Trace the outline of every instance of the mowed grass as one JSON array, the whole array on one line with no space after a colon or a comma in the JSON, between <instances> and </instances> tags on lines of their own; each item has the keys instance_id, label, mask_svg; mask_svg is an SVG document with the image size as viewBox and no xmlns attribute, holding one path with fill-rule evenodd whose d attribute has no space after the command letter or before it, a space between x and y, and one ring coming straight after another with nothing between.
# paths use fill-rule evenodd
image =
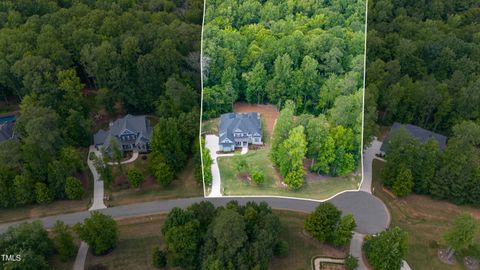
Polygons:
<instances>
[{"instance_id":1,"label":"mowed grass","mask_svg":"<svg viewBox=\"0 0 480 270\"><path fill-rule=\"evenodd\" d=\"M153 216L148 216L126 219L118 221L119 229L119 239L116 248L110 253L104 256L93 256L89 251L86 261L86 269L94 265L100 264L110 269L128 270L155 269L152 264L152 252L153 248L162 246L161 231L160 232L161 224L164 222L166 215L155 215Z\"/></svg>"},{"instance_id":2,"label":"mowed grass","mask_svg":"<svg viewBox=\"0 0 480 270\"><path fill-rule=\"evenodd\" d=\"M0 212L0 223L4 223L30 219L43 217L46 216L56 215L75 212L83 211L87 210L90 204L90 199L91 195L87 194L82 200L67 200L55 201L49 204L41 205L33 205L15 208L7 209L2 209Z\"/></svg>"},{"instance_id":3,"label":"mowed grass","mask_svg":"<svg viewBox=\"0 0 480 270\"><path fill-rule=\"evenodd\" d=\"M413 269L434 269L439 270L466 269L461 262L454 265L448 265L443 263L438 259L437 254L438 249L446 246L442 236L452 223L453 219L462 213L469 213L480 220L480 209L467 206L458 206L448 202L435 200L427 196L422 196L413 194L404 199L395 198L389 193L384 190L381 184L380 174L385 162L378 160L373 160L373 176L374 194L381 199L387 206L391 215L391 227L397 226L408 232L409 236L408 241L408 251L406 260ZM462 258L456 261L462 261Z\"/></svg>"},{"instance_id":4,"label":"mowed grass","mask_svg":"<svg viewBox=\"0 0 480 270\"><path fill-rule=\"evenodd\" d=\"M186 167L168 187L163 187L155 183L143 186L139 189L129 188L122 190L109 192L110 196L110 200L105 202L110 206L113 206L157 200L192 197L199 197L203 196L203 188L202 184L197 183L194 174L194 164L193 160L190 160ZM147 172L147 161L138 159L135 163L125 165L124 172L126 173L131 166L138 166L140 170Z\"/></svg>"},{"instance_id":5,"label":"mowed grass","mask_svg":"<svg viewBox=\"0 0 480 270\"><path fill-rule=\"evenodd\" d=\"M222 157L218 158L218 163L220 171L222 188L225 195L271 195L297 197L315 199L325 199L330 197L341 191L346 190L357 189L360 181L360 177L335 177L327 178L313 182L307 183L298 191L292 191L282 184L279 176L269 157L269 148L267 147L257 150L250 150L250 152L240 157ZM255 168L262 171L265 176L265 183L258 185L239 177L236 165L239 158L245 158L250 171Z\"/></svg>"},{"instance_id":6,"label":"mowed grass","mask_svg":"<svg viewBox=\"0 0 480 270\"><path fill-rule=\"evenodd\" d=\"M96 264L100 264L110 269L126 270L155 269L152 265L152 251L154 247L164 247L164 243L161 235L160 229L167 215L153 215L126 219L118 221L119 229L119 240L115 249L108 255L96 257L89 253L86 262L86 269ZM311 269L311 258L317 255L324 255L342 257L346 255L344 251L323 245L307 236L302 232L303 228L303 224L306 214L287 211L274 211L280 218L282 225L282 231L279 237L289 243L289 255L284 258L272 258L269 269Z\"/></svg>"}]
</instances>

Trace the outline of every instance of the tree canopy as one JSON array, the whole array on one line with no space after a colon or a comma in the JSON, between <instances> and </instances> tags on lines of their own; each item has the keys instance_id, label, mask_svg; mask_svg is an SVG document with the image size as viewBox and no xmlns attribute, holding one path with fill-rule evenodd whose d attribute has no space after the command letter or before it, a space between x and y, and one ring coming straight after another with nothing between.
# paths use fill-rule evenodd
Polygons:
<instances>
[{"instance_id":1,"label":"tree canopy","mask_svg":"<svg viewBox=\"0 0 480 270\"><path fill-rule=\"evenodd\" d=\"M166 240L166 250L167 264L171 267L179 266L185 269L266 269L278 241L280 226L279 218L275 215L266 203L257 204L249 201L245 206L241 206L235 201L231 201L224 207L215 208L210 202L204 202L192 205L185 210L176 208L171 211L162 227L162 232Z\"/></svg>"}]
</instances>

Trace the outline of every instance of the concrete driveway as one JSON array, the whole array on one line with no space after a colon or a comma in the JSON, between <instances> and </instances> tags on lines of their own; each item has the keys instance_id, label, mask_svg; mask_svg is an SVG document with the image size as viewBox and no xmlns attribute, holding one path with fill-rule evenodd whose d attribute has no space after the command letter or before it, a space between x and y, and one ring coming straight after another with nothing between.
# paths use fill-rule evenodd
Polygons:
<instances>
[{"instance_id":1,"label":"concrete driveway","mask_svg":"<svg viewBox=\"0 0 480 270\"><path fill-rule=\"evenodd\" d=\"M94 193L92 206L90 207L89 211L96 210L106 208L106 206L104 203L104 183L100 178L100 176L96 169L93 161L88 158L87 159L87 163L90 170L92 172L94 185ZM95 153L99 158L101 156L101 154L94 146L90 146L89 153L88 157L89 157L91 152Z\"/></svg>"},{"instance_id":2,"label":"concrete driveway","mask_svg":"<svg viewBox=\"0 0 480 270\"><path fill-rule=\"evenodd\" d=\"M375 138L367 149L364 150L363 157L363 179L360 188L360 190L365 192L372 193L371 189L372 187L372 168L373 160L378 157L374 156L379 152L382 142L377 140L376 138Z\"/></svg>"},{"instance_id":3,"label":"concrete driveway","mask_svg":"<svg viewBox=\"0 0 480 270\"><path fill-rule=\"evenodd\" d=\"M217 161L217 157L233 156L235 154L216 154L219 150L219 137L215 135L206 135L206 148L210 150L210 155L213 161L211 166L212 176L212 185L210 194L206 195L208 197L222 197L221 188L221 179L220 172Z\"/></svg>"}]
</instances>

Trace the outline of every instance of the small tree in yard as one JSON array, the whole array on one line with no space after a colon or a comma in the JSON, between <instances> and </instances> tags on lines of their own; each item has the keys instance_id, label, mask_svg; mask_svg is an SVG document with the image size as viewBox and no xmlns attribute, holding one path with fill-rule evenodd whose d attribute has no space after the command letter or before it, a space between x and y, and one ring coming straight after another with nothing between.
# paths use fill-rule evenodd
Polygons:
<instances>
[{"instance_id":1,"label":"small tree in yard","mask_svg":"<svg viewBox=\"0 0 480 270\"><path fill-rule=\"evenodd\" d=\"M265 179L265 177L262 171L256 168L252 171L251 175L253 182L254 182L258 185L264 183Z\"/></svg>"},{"instance_id":2,"label":"small tree in yard","mask_svg":"<svg viewBox=\"0 0 480 270\"><path fill-rule=\"evenodd\" d=\"M288 255L289 250L289 246L287 242L283 240L278 240L274 247L274 255L278 257L284 257Z\"/></svg>"},{"instance_id":3,"label":"small tree in yard","mask_svg":"<svg viewBox=\"0 0 480 270\"><path fill-rule=\"evenodd\" d=\"M237 172L240 173L246 173L244 172L248 171L248 167L249 167L247 162L244 156L236 156L235 160L236 168Z\"/></svg>"},{"instance_id":4,"label":"small tree in yard","mask_svg":"<svg viewBox=\"0 0 480 270\"><path fill-rule=\"evenodd\" d=\"M168 186L175 178L175 172L173 168L167 163L164 157L158 154L154 155L152 159L150 159L150 168L151 172L155 179L157 183L164 187Z\"/></svg>"},{"instance_id":5,"label":"small tree in yard","mask_svg":"<svg viewBox=\"0 0 480 270\"><path fill-rule=\"evenodd\" d=\"M346 214L340 221L338 227L336 231L335 236L333 243L337 246L343 246L349 243L349 242L352 238L353 234L352 231L356 228L356 224L355 220L351 214Z\"/></svg>"},{"instance_id":6,"label":"small tree in yard","mask_svg":"<svg viewBox=\"0 0 480 270\"><path fill-rule=\"evenodd\" d=\"M474 244L475 237L478 227L477 221L473 217L468 214L463 214L458 217L455 220L452 227L444 234L444 238L449 246L447 250L447 259L450 260L456 251L461 251L466 249L470 247Z\"/></svg>"},{"instance_id":7,"label":"small tree in yard","mask_svg":"<svg viewBox=\"0 0 480 270\"><path fill-rule=\"evenodd\" d=\"M410 170L405 166L401 166L398 174L393 185L392 190L395 195L399 197L404 197L408 196L411 192L414 185L413 178L413 176Z\"/></svg>"},{"instance_id":8,"label":"small tree in yard","mask_svg":"<svg viewBox=\"0 0 480 270\"><path fill-rule=\"evenodd\" d=\"M82 198L84 194L85 193L80 181L77 178L73 177L68 177L66 180L65 188L65 192L67 196L68 199L73 200L77 200Z\"/></svg>"},{"instance_id":9,"label":"small tree in yard","mask_svg":"<svg viewBox=\"0 0 480 270\"><path fill-rule=\"evenodd\" d=\"M97 211L93 211L90 218L85 219L84 224L77 224L73 227L78 234L80 239L86 242L92 249L93 255L102 255L106 253L115 247L117 243L118 234L118 230L116 221L112 218Z\"/></svg>"},{"instance_id":10,"label":"small tree in yard","mask_svg":"<svg viewBox=\"0 0 480 270\"><path fill-rule=\"evenodd\" d=\"M136 188L140 187L144 180L144 176L140 170L136 168L133 168L129 170L127 174L127 177L132 187Z\"/></svg>"},{"instance_id":11,"label":"small tree in yard","mask_svg":"<svg viewBox=\"0 0 480 270\"><path fill-rule=\"evenodd\" d=\"M306 218L304 226L306 231L314 238L323 243L330 243L334 238L336 227L341 217L341 211L336 208L333 204L327 202L321 204Z\"/></svg>"},{"instance_id":12,"label":"small tree in yard","mask_svg":"<svg viewBox=\"0 0 480 270\"><path fill-rule=\"evenodd\" d=\"M395 228L382 232L376 236L367 236L363 247L368 261L375 270L382 270L401 269L402 264L402 260L406 254L407 250L407 240L408 234L396 226Z\"/></svg>"},{"instance_id":13,"label":"small tree in yard","mask_svg":"<svg viewBox=\"0 0 480 270\"><path fill-rule=\"evenodd\" d=\"M53 236L53 242L54 246L62 261L65 261L72 258L76 255L76 248L71 234L68 229L68 226L61 221L57 221L54 226L52 230Z\"/></svg>"},{"instance_id":14,"label":"small tree in yard","mask_svg":"<svg viewBox=\"0 0 480 270\"><path fill-rule=\"evenodd\" d=\"M36 202L40 204L46 204L52 202L53 198L52 194L45 183L37 182L35 185Z\"/></svg>"},{"instance_id":15,"label":"small tree in yard","mask_svg":"<svg viewBox=\"0 0 480 270\"><path fill-rule=\"evenodd\" d=\"M153 251L153 256L152 254L153 260L153 266L157 268L162 268L166 267L167 261L166 256L164 251L159 249L158 247L155 247Z\"/></svg>"},{"instance_id":16,"label":"small tree in yard","mask_svg":"<svg viewBox=\"0 0 480 270\"><path fill-rule=\"evenodd\" d=\"M348 255L345 259L344 264L346 269L349 270L353 270L357 269L358 265L358 259L355 257L351 255Z\"/></svg>"},{"instance_id":17,"label":"small tree in yard","mask_svg":"<svg viewBox=\"0 0 480 270\"><path fill-rule=\"evenodd\" d=\"M102 181L103 179L105 186L109 187L113 180L113 174L110 166L107 165L105 161L99 158L95 158L94 163L96 169L100 176L100 177Z\"/></svg>"}]
</instances>

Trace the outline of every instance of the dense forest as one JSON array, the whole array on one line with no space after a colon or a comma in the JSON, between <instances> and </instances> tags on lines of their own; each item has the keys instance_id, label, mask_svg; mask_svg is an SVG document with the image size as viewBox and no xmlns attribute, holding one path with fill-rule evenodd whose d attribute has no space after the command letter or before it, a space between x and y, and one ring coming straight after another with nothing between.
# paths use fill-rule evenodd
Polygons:
<instances>
[{"instance_id":1,"label":"dense forest","mask_svg":"<svg viewBox=\"0 0 480 270\"><path fill-rule=\"evenodd\" d=\"M161 231L165 241L165 248L161 252L166 255L168 267L180 267L184 269L267 269L270 259L275 255L281 255L288 251L288 244L284 241L279 239L281 224L278 216L273 212L268 204L264 202L260 203L249 202L244 206L239 205L236 201L229 201L226 206L216 208L211 202L202 202L190 206L185 210L178 208L171 210L162 226Z\"/></svg>"},{"instance_id":2,"label":"dense forest","mask_svg":"<svg viewBox=\"0 0 480 270\"><path fill-rule=\"evenodd\" d=\"M223 1L209 0L207 4L204 32L202 64L204 81L203 100L203 118L208 119L233 110L234 103L238 101L261 104L270 103L282 110L272 137L271 156L289 188L298 189L303 185L304 170L303 162L306 157L312 159L310 169L315 172L337 176L352 172L357 167L360 154L360 143L362 119L362 80L364 65L365 17L365 1L359 1Z\"/></svg>"},{"instance_id":3,"label":"dense forest","mask_svg":"<svg viewBox=\"0 0 480 270\"><path fill-rule=\"evenodd\" d=\"M394 122L411 123L448 136L453 134L452 127L464 120L478 121L480 117L480 38L479 34L480 2L471 0L455 1L441 0L435 1L380 0L370 1L368 21L366 95L366 138L375 135L379 125L389 125Z\"/></svg>"},{"instance_id":4,"label":"dense forest","mask_svg":"<svg viewBox=\"0 0 480 270\"><path fill-rule=\"evenodd\" d=\"M111 119L123 114L155 114L159 119L158 127L154 130L152 149L156 167L152 168L154 175L163 177L160 182L168 183L185 164L188 156L193 150L193 141L198 133L200 85L200 36L203 11L203 1L140 0L136 1L46 0L42 1L1 1L0 9L0 95L11 102L13 96L20 104L20 115L14 127L21 139L0 143L0 207L19 206L36 202L45 203L55 199L67 199L66 188L67 178L83 170L83 158L78 149L90 145L94 117L98 110L107 110ZM95 92L95 100L89 100L84 92ZM168 142L162 141L165 136L176 139Z\"/></svg>"},{"instance_id":5,"label":"dense forest","mask_svg":"<svg viewBox=\"0 0 480 270\"><path fill-rule=\"evenodd\" d=\"M203 43L204 109L203 118L215 117L222 113L233 111L233 104L237 101L246 101L250 103L271 103L281 107L288 98L296 103L296 112L307 112L316 114L325 113L334 106L338 96L352 96L362 87L362 81L364 54L365 1L257 1L253 0L241 1L219 1L207 0Z\"/></svg>"},{"instance_id":6,"label":"dense forest","mask_svg":"<svg viewBox=\"0 0 480 270\"><path fill-rule=\"evenodd\" d=\"M394 121L413 124L448 136L447 148L440 152L437 144L432 141L421 145L405 132L400 131L394 135L386 158L387 162L383 175L384 184L390 187L397 195L406 196L412 191L463 204L480 204L480 140L480 34L480 3L476 1L401 1L381 0L371 2L369 6L369 19L368 23L365 130L365 138L370 139L377 134L380 126L391 125Z\"/></svg>"}]
</instances>

